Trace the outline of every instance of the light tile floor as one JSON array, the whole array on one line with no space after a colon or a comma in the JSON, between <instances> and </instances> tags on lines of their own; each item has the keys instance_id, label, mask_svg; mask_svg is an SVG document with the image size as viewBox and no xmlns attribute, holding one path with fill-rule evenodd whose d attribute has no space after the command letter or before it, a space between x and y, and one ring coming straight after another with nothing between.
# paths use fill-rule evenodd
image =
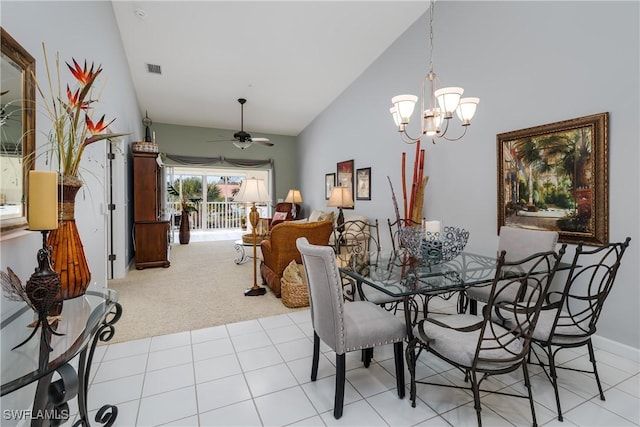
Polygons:
<instances>
[{"instance_id":1,"label":"light tile floor","mask_svg":"<svg viewBox=\"0 0 640 427\"><path fill-rule=\"evenodd\" d=\"M119 411L115 426L334 426L456 426L477 425L472 396L469 391L418 384L416 408L412 408L408 396L400 401L395 390L393 346L376 348L371 366L367 369L362 366L359 352L348 353L344 415L339 421L332 415L335 375L335 355L323 344L317 382L310 382L313 331L308 310L255 320L97 347L88 401L92 416L103 403L117 404ZM569 371L560 371L561 397L565 417L562 423L556 419L553 389L539 367L531 366L532 383L538 424L549 426L623 426L640 425L640 369L637 362L619 357L602 349L597 349L596 356L607 401L600 401L593 377ZM531 425L530 410L526 399L511 398L495 394L482 394L483 424L489 426ZM428 378L430 382L462 384L462 373L432 356L422 353L418 363L418 378ZM523 381L519 372L488 379L485 388L523 392ZM586 351L563 350L558 355L565 366L583 367L589 363Z\"/></svg>"}]
</instances>

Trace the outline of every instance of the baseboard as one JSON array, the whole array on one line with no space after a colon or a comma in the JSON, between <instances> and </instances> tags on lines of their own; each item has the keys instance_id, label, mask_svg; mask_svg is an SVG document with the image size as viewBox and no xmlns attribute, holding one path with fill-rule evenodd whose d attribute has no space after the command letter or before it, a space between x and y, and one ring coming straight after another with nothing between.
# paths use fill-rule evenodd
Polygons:
<instances>
[{"instance_id":1,"label":"baseboard","mask_svg":"<svg viewBox=\"0 0 640 427\"><path fill-rule=\"evenodd\" d=\"M592 336L592 341L595 347L605 349L609 352L625 358L632 360L636 362L640 362L640 349L634 348L630 346L596 335Z\"/></svg>"}]
</instances>

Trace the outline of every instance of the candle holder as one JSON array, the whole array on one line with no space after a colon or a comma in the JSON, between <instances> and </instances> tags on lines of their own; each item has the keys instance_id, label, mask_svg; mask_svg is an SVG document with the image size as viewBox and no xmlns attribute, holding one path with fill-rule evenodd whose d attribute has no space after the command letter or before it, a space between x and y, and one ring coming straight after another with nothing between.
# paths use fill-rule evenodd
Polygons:
<instances>
[{"instance_id":1,"label":"candle holder","mask_svg":"<svg viewBox=\"0 0 640 427\"><path fill-rule=\"evenodd\" d=\"M41 341L48 351L53 351L50 343L51 335L63 335L54 331L52 326L49 322L48 316L54 311L58 314L61 312L62 302L57 300L57 295L61 286L60 277L53 269L51 263L51 249L46 243L48 230L41 230L42 236L42 248L38 250L37 257L38 266L27 282L25 290L28 301L26 301L36 313L38 317L35 323L33 331L25 340L13 348L12 350L20 347L29 341L36 333L40 326L42 329L42 336Z\"/></svg>"}]
</instances>

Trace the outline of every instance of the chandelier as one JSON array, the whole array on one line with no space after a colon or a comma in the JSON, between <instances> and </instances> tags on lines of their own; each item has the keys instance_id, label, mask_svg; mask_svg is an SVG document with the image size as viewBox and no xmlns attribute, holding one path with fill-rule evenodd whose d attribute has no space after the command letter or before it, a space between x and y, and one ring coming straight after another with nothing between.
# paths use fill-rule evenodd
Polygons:
<instances>
[{"instance_id":1,"label":"chandelier","mask_svg":"<svg viewBox=\"0 0 640 427\"><path fill-rule=\"evenodd\" d=\"M413 143L417 141L424 135L430 136L435 145L435 138L443 138L450 141L460 140L465 134L480 100L476 97L460 98L465 89L458 87L447 87L436 89L436 75L433 70L433 21L435 0L430 1L429 29L429 40L430 46L429 71L422 84L422 105L421 134L414 138L408 134L406 129L414 110L418 97L414 95L406 94L396 96L391 99L393 105L390 109L391 114L404 142ZM447 133L454 111L460 119L464 132L458 137L448 137ZM427 84L431 92L426 93Z\"/></svg>"}]
</instances>

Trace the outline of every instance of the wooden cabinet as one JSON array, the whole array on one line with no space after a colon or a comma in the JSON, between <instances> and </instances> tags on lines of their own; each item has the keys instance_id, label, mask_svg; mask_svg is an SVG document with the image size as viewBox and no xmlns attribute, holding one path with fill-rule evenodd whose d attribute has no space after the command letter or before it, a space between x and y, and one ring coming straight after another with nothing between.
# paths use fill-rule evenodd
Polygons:
<instances>
[{"instance_id":1,"label":"wooden cabinet","mask_svg":"<svg viewBox=\"0 0 640 427\"><path fill-rule=\"evenodd\" d=\"M160 218L162 202L162 171L156 161L157 153L141 153L133 152L133 179L134 227L133 231L134 237L135 265L137 269L152 267L170 267L169 255L170 247L169 242L170 224L169 220L164 220Z\"/></svg>"},{"instance_id":2,"label":"wooden cabinet","mask_svg":"<svg viewBox=\"0 0 640 427\"><path fill-rule=\"evenodd\" d=\"M170 267L169 254L169 243L170 221L138 221L134 223L135 253L135 259L136 269L142 269L152 267Z\"/></svg>"}]
</instances>

